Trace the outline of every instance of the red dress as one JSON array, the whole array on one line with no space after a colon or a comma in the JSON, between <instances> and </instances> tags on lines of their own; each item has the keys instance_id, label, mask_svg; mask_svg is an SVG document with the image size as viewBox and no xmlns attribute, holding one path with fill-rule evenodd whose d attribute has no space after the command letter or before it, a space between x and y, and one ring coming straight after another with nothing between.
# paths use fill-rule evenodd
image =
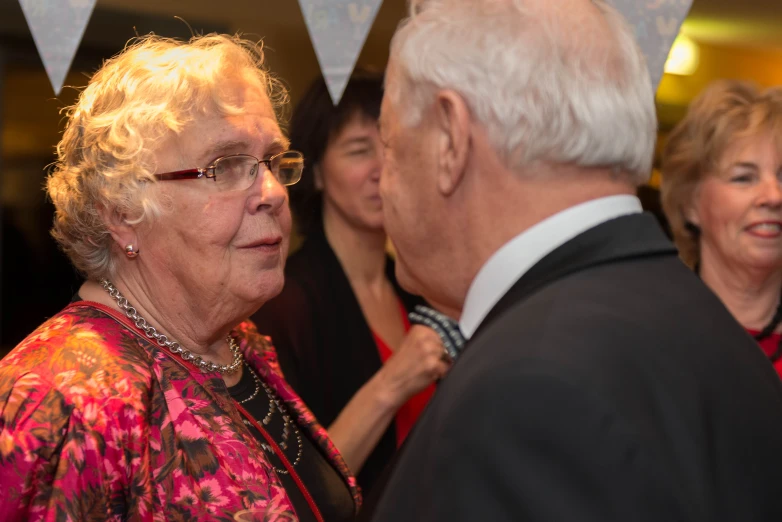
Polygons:
<instances>
[{"instance_id":1,"label":"red dress","mask_svg":"<svg viewBox=\"0 0 782 522\"><path fill-rule=\"evenodd\" d=\"M780 344L780 340L782 340L782 334L778 333L772 333L771 335L759 341L758 342L767 357L771 357L777 350ZM772 363L778 374L782 377L782 356ZM760 333L759 331L747 329L748 333L754 337Z\"/></svg>"},{"instance_id":2,"label":"red dress","mask_svg":"<svg viewBox=\"0 0 782 522\"><path fill-rule=\"evenodd\" d=\"M410 398L398 411L395 418L397 441L397 447L400 447L419 416L426 406L435 390L435 384L430 384L427 388ZM393 352L387 344L373 331L372 333L377 346L380 358L384 365L393 354ZM409 332L410 324L404 306L400 302L400 311L403 320L405 332Z\"/></svg>"}]
</instances>

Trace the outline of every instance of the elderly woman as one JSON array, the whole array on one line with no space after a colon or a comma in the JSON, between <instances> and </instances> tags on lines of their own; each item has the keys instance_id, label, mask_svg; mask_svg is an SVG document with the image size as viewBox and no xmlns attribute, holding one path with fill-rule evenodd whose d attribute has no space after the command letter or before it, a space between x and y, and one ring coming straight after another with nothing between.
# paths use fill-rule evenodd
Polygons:
<instances>
[{"instance_id":1,"label":"elderly woman","mask_svg":"<svg viewBox=\"0 0 782 522\"><path fill-rule=\"evenodd\" d=\"M694 101L686 117L673 131L664 150L662 196L663 206L682 257L720 298L734 316L755 338L773 363L778 373L782 374L782 302L780 298L782 291L782 87L760 92L748 84L736 81L724 81L713 84Z\"/></svg>"},{"instance_id":2,"label":"elderly woman","mask_svg":"<svg viewBox=\"0 0 782 522\"><path fill-rule=\"evenodd\" d=\"M87 279L71 303L36 330L0 363L0 519L17 520L350 520L360 501L354 480L328 436L281 376L273 347L245 319L281 290L291 222L285 186L298 182L303 168L302 154L288 149L274 112L279 90L263 69L260 47L236 38L212 35L182 43L155 37L144 38L107 63L96 73L71 111L47 190L56 208L53 236Z\"/></svg>"}]
</instances>

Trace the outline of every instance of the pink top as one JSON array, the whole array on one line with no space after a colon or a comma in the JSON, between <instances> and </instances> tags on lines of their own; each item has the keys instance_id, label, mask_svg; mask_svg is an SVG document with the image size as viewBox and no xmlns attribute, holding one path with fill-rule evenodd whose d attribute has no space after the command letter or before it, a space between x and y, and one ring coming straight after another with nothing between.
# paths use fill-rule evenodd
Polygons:
<instances>
[{"instance_id":1,"label":"pink top","mask_svg":"<svg viewBox=\"0 0 782 522\"><path fill-rule=\"evenodd\" d=\"M0 362L0 490L0 520L227 520L236 512L250 507L290 516L295 510L257 439L247 429L219 373L191 373L177 356L149 341L124 316L102 305L82 301L73 303L39 327ZM348 484L358 509L361 498L354 479L324 430L284 380L273 347L248 320L232 332L252 369L278 394L300 426L323 451Z\"/></svg>"}]
</instances>

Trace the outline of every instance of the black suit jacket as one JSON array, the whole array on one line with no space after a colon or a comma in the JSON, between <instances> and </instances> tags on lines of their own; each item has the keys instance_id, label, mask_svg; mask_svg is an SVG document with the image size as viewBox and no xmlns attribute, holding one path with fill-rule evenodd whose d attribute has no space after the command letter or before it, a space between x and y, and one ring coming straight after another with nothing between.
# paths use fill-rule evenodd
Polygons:
<instances>
[{"instance_id":1,"label":"black suit jacket","mask_svg":"<svg viewBox=\"0 0 782 522\"><path fill-rule=\"evenodd\" d=\"M341 264L328 243L321 228L309 235L300 249L288 259L285 270L286 282L281 294L268 302L252 317L260 332L270 336L277 352L281 368L288 382L308 406L322 425L329 426L353 396L382 366L377 347L369 327ZM371 492L373 485L397 449L396 427L393 421L367 460L357 478L365 494ZM424 300L404 292L395 281L393 262L387 259L386 273L408 311Z\"/></svg>"},{"instance_id":2,"label":"black suit jacket","mask_svg":"<svg viewBox=\"0 0 782 522\"><path fill-rule=\"evenodd\" d=\"M374 521L507 521L564 522L781 521L782 512L782 387L767 358L717 299L679 260L652 215L620 217L591 229L555 250L526 273L487 316L446 378L407 441L374 514Z\"/></svg>"}]
</instances>

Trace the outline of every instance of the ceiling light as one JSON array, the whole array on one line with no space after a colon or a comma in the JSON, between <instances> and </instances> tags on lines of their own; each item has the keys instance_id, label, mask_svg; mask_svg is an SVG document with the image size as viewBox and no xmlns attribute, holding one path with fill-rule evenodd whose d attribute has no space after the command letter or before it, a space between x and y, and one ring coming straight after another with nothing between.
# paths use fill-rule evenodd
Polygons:
<instances>
[{"instance_id":1,"label":"ceiling light","mask_svg":"<svg viewBox=\"0 0 782 522\"><path fill-rule=\"evenodd\" d=\"M677 75L692 75L698 67L699 61L699 47L695 42L686 36L679 34L674 42L664 67L666 73Z\"/></svg>"}]
</instances>

